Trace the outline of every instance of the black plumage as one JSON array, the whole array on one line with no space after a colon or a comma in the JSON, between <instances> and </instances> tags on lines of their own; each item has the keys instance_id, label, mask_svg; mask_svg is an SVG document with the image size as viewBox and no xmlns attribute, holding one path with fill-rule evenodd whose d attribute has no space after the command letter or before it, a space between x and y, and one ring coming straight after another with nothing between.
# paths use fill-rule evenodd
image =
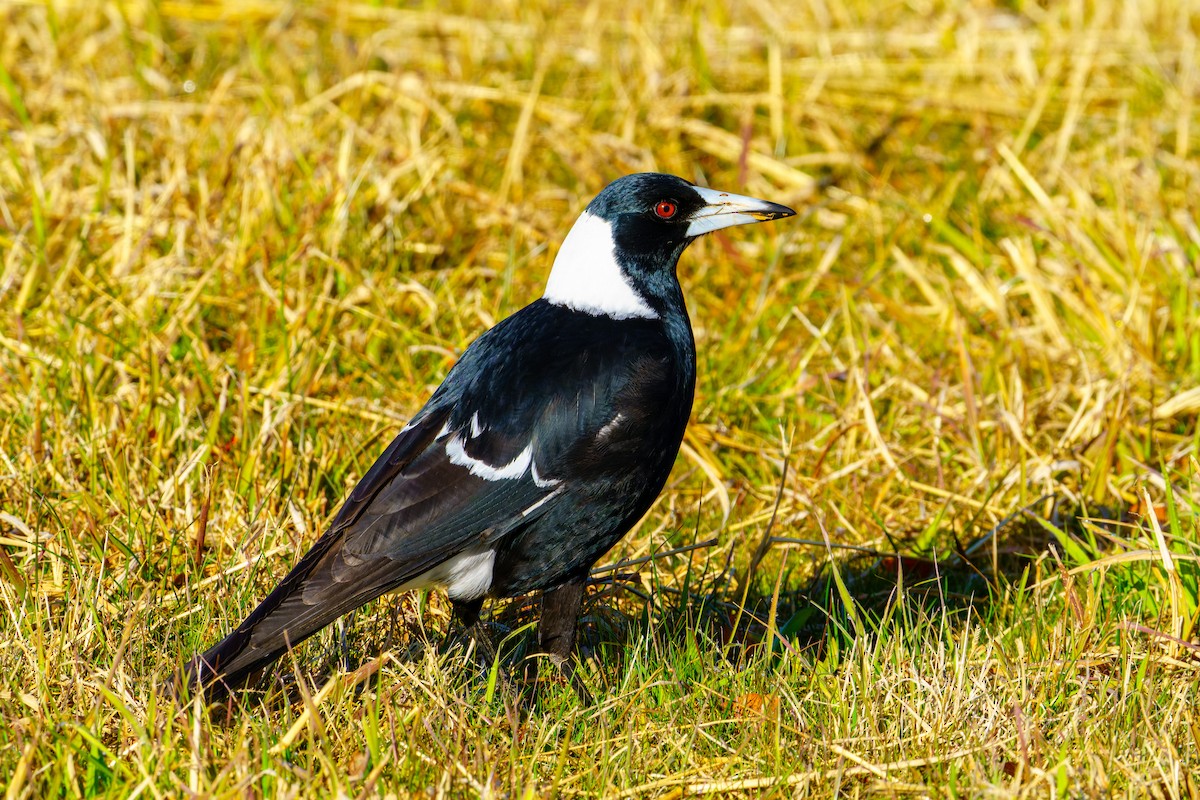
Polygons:
<instances>
[{"instance_id":1,"label":"black plumage","mask_svg":"<svg viewBox=\"0 0 1200 800\"><path fill-rule=\"evenodd\" d=\"M719 227L791 215L792 210L762 201L700 189L670 175L630 175L611 184L592 202L562 246L545 296L494 326L472 344L414 420L400 432L357 485L327 531L276 588L228 637L186 665L186 683L221 690L236 688L292 647L344 614L391 590L443 584L463 621L473 626L485 597L507 597L545 589L540 644L561 664L568 664L582 589L589 570L642 516L665 484L680 446L692 404L696 372L695 346L675 267L680 254L695 237Z\"/></svg>"}]
</instances>

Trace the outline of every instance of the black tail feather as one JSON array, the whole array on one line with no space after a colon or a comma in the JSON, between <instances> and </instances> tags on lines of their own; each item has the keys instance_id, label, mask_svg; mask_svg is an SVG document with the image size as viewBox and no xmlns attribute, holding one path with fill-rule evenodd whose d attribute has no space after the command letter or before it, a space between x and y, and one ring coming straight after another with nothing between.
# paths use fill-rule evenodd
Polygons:
<instances>
[{"instance_id":1,"label":"black tail feather","mask_svg":"<svg viewBox=\"0 0 1200 800\"><path fill-rule=\"evenodd\" d=\"M468 542L445 535L422 547L418 535L408 533L402 524L393 535L417 539L409 558L400 558L388 548L393 545L370 538L371 546L345 560L340 553L348 537L366 535L355 528L359 519L380 492L391 486L404 469L436 440L449 417L450 405L428 406L414 422L401 431L355 489L326 532L263 601L228 636L184 665L177 689L192 695L201 690L214 699L247 687L273 661L344 614L421 575L459 552ZM427 486L417 492L422 503L437 493ZM352 580L342 577L349 569Z\"/></svg>"},{"instance_id":2,"label":"black tail feather","mask_svg":"<svg viewBox=\"0 0 1200 800\"><path fill-rule=\"evenodd\" d=\"M185 689L190 693L203 691L209 699L216 700L232 694L252 684L267 666L279 657L280 653L261 651L258 657L248 661L239 658L250 645L251 631L240 628L206 651L197 655L185 665L183 680ZM242 661L232 670L225 670L222 666L231 665L236 661Z\"/></svg>"}]
</instances>

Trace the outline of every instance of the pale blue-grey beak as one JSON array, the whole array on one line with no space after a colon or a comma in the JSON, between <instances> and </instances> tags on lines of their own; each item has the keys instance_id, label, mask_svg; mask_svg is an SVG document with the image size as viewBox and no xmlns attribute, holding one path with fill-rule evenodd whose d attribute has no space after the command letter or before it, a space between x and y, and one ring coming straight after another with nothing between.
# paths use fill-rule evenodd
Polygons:
<instances>
[{"instance_id":1,"label":"pale blue-grey beak","mask_svg":"<svg viewBox=\"0 0 1200 800\"><path fill-rule=\"evenodd\" d=\"M696 237L723 228L793 216L796 212L788 207L761 199L700 187L693 188L707 204L690 216L687 237Z\"/></svg>"}]
</instances>

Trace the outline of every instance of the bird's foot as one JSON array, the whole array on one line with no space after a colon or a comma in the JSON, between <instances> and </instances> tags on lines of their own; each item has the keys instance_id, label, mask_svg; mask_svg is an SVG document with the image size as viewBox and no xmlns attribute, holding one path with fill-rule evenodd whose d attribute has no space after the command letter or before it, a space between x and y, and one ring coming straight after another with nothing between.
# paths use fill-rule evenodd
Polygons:
<instances>
[{"instance_id":1,"label":"bird's foot","mask_svg":"<svg viewBox=\"0 0 1200 800\"><path fill-rule=\"evenodd\" d=\"M582 704L589 705L593 702L592 696L577 673L574 651L577 621L581 610L585 584L583 580L577 580L554 588L544 593L542 599L542 611L539 627L539 646L566 682L571 686ZM536 677L537 662L533 661L533 670Z\"/></svg>"},{"instance_id":2,"label":"bird's foot","mask_svg":"<svg viewBox=\"0 0 1200 800\"><path fill-rule=\"evenodd\" d=\"M521 691L512 678L492 638L489 624L482 621L477 621L463 631L462 638L466 640L468 657L474 664L485 681L491 682L494 672L496 686L505 694L514 698L519 697Z\"/></svg>"},{"instance_id":3,"label":"bird's foot","mask_svg":"<svg viewBox=\"0 0 1200 800\"><path fill-rule=\"evenodd\" d=\"M583 706L589 706L594 703L594 699L578 672L576 659L572 656L563 657L556 654L540 654L534 658L530 659L525 671L525 683L532 688L532 693L535 698L540 694L541 684L539 680L539 666L544 657L553 666L557 675L549 677L549 681L560 680L570 686Z\"/></svg>"}]
</instances>

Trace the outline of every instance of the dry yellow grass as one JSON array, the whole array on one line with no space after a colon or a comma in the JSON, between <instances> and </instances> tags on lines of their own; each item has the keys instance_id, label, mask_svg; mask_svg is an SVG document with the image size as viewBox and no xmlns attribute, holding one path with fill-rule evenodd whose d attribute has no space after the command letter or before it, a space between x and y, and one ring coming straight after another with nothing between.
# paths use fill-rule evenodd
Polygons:
<instances>
[{"instance_id":1,"label":"dry yellow grass","mask_svg":"<svg viewBox=\"0 0 1200 800\"><path fill-rule=\"evenodd\" d=\"M663 795L1197 796L1200 741L1197 617L1200 373L1200 16L1189 0L963 3L838 0L650 3L467 2L401 9L354 2L259 2L0 3L0 778L8 797L234 795ZM802 219L703 241L680 264L701 351L697 407L674 481L643 524L609 556L611 564L716 539L713 545L641 563L633 586L598 591L587 624L596 655L586 667L603 700L590 709L553 690L532 710L493 696L456 649L437 651L450 622L438 595L376 604L284 665L306 689L211 717L155 691L181 661L239 619L316 537L350 486L478 332L539 294L557 244L581 206L614 176L652 168L802 208ZM345 655L373 677L360 691L335 676ZM520 603L499 613L510 627L527 619Z\"/></svg>"}]
</instances>

